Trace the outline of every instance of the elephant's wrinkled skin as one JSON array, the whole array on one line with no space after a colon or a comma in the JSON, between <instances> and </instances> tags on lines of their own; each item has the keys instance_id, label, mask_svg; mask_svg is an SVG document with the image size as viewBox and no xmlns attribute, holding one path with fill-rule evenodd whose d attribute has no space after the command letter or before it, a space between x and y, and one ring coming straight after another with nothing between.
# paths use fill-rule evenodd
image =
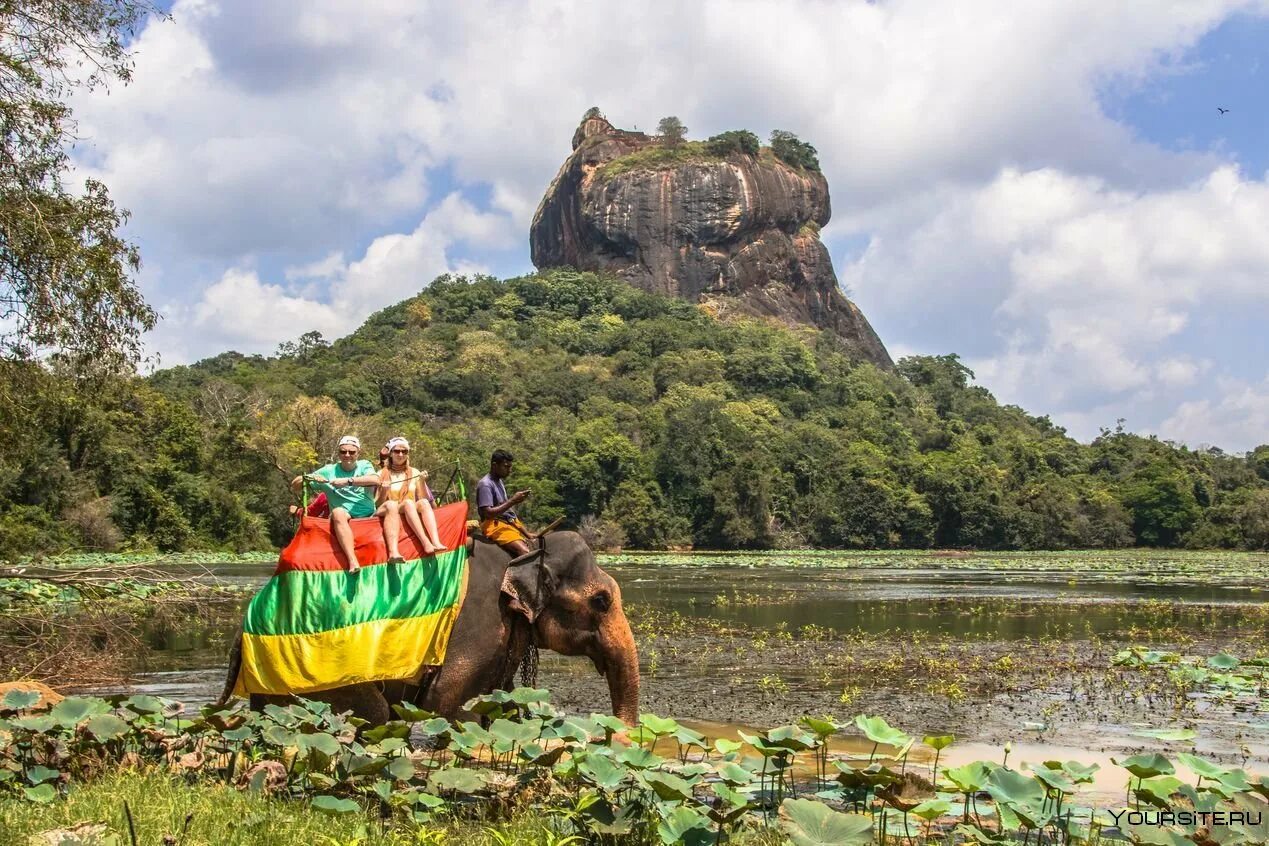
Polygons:
<instances>
[{"instance_id":1,"label":"elephant's wrinkled skin","mask_svg":"<svg viewBox=\"0 0 1269 846\"><path fill-rule=\"evenodd\" d=\"M476 695L514 687L513 677L531 643L561 654L588 656L607 680L614 715L633 725L638 716L639 669L637 653L617 583L596 564L593 553L577 533L559 531L546 536L545 551L511 561L510 556L496 545L476 541L470 558L466 598L454 626L444 666L429 676L420 688L396 682L358 684L308 695L380 725L392 718L390 704L408 699L425 709L450 718L463 716L463 704ZM240 661L240 645L233 647L223 702L233 687ZM253 708L271 701L284 702L285 697L252 696Z\"/></svg>"}]
</instances>

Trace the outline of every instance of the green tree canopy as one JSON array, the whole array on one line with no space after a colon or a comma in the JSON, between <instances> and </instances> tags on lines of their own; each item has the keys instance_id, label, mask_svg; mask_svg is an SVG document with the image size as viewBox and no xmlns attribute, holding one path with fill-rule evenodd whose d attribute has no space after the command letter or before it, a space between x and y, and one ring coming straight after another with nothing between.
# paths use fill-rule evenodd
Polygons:
<instances>
[{"instance_id":1,"label":"green tree canopy","mask_svg":"<svg viewBox=\"0 0 1269 846\"><path fill-rule=\"evenodd\" d=\"M124 43L153 6L136 0L21 0L0 5L0 25L6 35L0 43L0 328L0 357L25 360L50 352L60 352L81 367L108 368L132 364L138 356L140 332L153 327L157 314L146 304L133 279L140 261L137 249L118 234L128 214L115 206L103 184L89 179L80 187L73 184L68 151L74 140L74 126L66 100L74 89L130 80L131 62Z\"/></svg>"}]
</instances>

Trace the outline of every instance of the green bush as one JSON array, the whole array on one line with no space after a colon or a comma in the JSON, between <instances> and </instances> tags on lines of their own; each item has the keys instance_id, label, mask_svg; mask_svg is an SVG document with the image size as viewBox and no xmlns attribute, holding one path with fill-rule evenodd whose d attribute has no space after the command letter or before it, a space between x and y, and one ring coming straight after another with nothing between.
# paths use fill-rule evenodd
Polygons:
<instances>
[{"instance_id":1,"label":"green bush","mask_svg":"<svg viewBox=\"0 0 1269 846\"><path fill-rule=\"evenodd\" d=\"M773 130L770 136L770 143L773 153L782 161L791 166L802 168L818 172L820 168L816 148L810 144L802 141L793 133L782 130Z\"/></svg>"},{"instance_id":2,"label":"green bush","mask_svg":"<svg viewBox=\"0 0 1269 846\"><path fill-rule=\"evenodd\" d=\"M741 153L751 156L758 156L760 149L760 141L755 134L747 130L731 130L710 137L705 143L707 151L712 155L723 157L736 153Z\"/></svg>"},{"instance_id":3,"label":"green bush","mask_svg":"<svg viewBox=\"0 0 1269 846\"><path fill-rule=\"evenodd\" d=\"M58 523L51 514L39 506L15 505L0 515L0 561L15 561L23 557L49 555L64 551L72 545L72 541L62 524Z\"/></svg>"}]
</instances>

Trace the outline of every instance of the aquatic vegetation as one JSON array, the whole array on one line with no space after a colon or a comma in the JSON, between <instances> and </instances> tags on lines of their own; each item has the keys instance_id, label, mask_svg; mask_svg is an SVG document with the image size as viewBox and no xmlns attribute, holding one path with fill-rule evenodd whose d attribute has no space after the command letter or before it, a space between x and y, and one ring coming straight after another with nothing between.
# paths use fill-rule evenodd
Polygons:
<instances>
[{"instance_id":1,"label":"aquatic vegetation","mask_svg":"<svg viewBox=\"0 0 1269 846\"><path fill-rule=\"evenodd\" d=\"M1192 699L1199 698L1230 703L1239 709L1269 712L1269 658L1254 658L1243 660L1224 652L1208 657L1184 656L1177 652L1130 647L1117 653L1112 662L1116 666L1147 671L1163 669L1172 686L1179 695Z\"/></svg>"},{"instance_id":2,"label":"aquatic vegetation","mask_svg":"<svg viewBox=\"0 0 1269 846\"><path fill-rule=\"evenodd\" d=\"M467 705L482 721L455 724L410 706L396 705L397 720L372 728L317 701L267 707L259 714L238 706L188 713L182 705L155 697L67 698L47 712L30 711L38 696L14 691L0 705L0 798L0 802L48 804L124 764L191 782L234 785L249 793L287 798L339 819L379 819L384 830L415 832L420 843L448 824L482 820L489 840L510 836L487 823L533 810L552 843L706 844L743 832L779 831L795 843L861 844L900 837L908 843L990 843L1018 837L1053 843L1087 843L1119 833L1133 842L1153 842L1119 824L1113 813L1183 801L1241 815L1222 832L1222 844L1258 843L1269 793L1269 778L1186 755L1176 757L1196 778L1194 785L1176 780L1174 763L1156 752L1119 761L1128 776L1125 809L1095 809L1077 804L1081 787L1090 783L1097 766L1071 761L1047 761L1017 769L986 760L941 769L936 758L928 779L907 769L906 758L917 739L878 717L861 715L848 725L818 718L713 743L674 720L645 713L633 728L605 715L571 716L551 706L548 691L522 688L479 697ZM841 760L830 761L826 742L843 731L857 731L874 744L867 761ZM950 735L928 735L923 742L938 752L954 742ZM1189 838L1198 828L1176 821L1162 830ZM814 760L814 775L795 776L798 756Z\"/></svg>"}]
</instances>

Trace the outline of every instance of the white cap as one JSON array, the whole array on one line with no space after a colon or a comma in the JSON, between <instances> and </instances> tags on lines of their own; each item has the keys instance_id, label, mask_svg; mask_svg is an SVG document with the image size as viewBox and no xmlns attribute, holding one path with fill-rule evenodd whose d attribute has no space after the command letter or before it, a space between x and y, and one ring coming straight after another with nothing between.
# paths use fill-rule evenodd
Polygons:
<instances>
[{"instance_id":1,"label":"white cap","mask_svg":"<svg viewBox=\"0 0 1269 846\"><path fill-rule=\"evenodd\" d=\"M356 437L351 435L347 435L339 439L338 446L342 446L350 444L360 449L361 445L359 439Z\"/></svg>"},{"instance_id":2,"label":"white cap","mask_svg":"<svg viewBox=\"0 0 1269 846\"><path fill-rule=\"evenodd\" d=\"M386 447L390 450L394 447L402 447L408 451L410 447L408 440L403 437L397 436L399 437L394 437L387 442Z\"/></svg>"}]
</instances>

